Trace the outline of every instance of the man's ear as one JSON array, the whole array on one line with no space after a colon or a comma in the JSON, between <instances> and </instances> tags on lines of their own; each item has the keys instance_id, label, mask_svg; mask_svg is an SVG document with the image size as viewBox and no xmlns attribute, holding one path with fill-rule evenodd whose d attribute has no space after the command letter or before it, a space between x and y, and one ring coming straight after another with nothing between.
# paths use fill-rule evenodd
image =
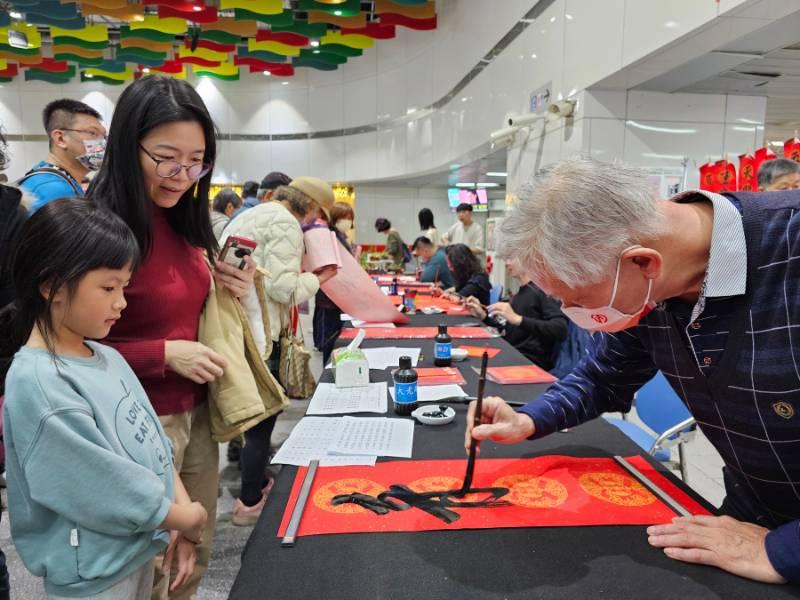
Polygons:
<instances>
[{"instance_id":1,"label":"man's ear","mask_svg":"<svg viewBox=\"0 0 800 600\"><path fill-rule=\"evenodd\" d=\"M656 279L659 275L663 267L663 258L659 251L649 248L635 248L626 253L626 258L630 259L633 263L637 265L647 279Z\"/></svg>"},{"instance_id":2,"label":"man's ear","mask_svg":"<svg viewBox=\"0 0 800 600\"><path fill-rule=\"evenodd\" d=\"M64 132L58 129L54 129L50 134L51 146L57 146L61 148L66 148L66 142L64 139Z\"/></svg>"}]
</instances>

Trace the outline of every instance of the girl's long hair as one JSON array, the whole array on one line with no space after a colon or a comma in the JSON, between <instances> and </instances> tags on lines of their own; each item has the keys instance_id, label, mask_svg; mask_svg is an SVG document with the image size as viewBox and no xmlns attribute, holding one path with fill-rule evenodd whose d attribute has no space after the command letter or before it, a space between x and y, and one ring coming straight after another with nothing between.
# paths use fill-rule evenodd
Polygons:
<instances>
[{"instance_id":1,"label":"girl's long hair","mask_svg":"<svg viewBox=\"0 0 800 600\"><path fill-rule=\"evenodd\" d=\"M85 273L102 268L119 269L129 266L133 269L139 264L140 256L138 244L132 232L118 216L79 198L65 198L44 205L23 225L13 252L11 271L16 299L0 312L0 395L4 392L5 378L14 355L26 342L35 326L39 328L51 353L55 353L53 336L54 326L51 315L53 299L60 289L65 286L71 299Z\"/></svg>"}]
</instances>

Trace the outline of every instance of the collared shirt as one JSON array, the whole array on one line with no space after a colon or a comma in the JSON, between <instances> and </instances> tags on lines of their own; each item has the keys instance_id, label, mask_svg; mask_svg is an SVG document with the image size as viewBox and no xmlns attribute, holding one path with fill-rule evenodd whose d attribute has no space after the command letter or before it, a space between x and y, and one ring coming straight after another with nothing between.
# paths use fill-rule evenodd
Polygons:
<instances>
[{"instance_id":1,"label":"collared shirt","mask_svg":"<svg viewBox=\"0 0 800 600\"><path fill-rule=\"evenodd\" d=\"M682 326L699 368L706 376L710 373L721 357L729 333L728 320L732 298L745 294L747 279L747 249L739 202L711 192L701 192L702 196L690 191L674 197L672 201L684 203L709 199L713 206L713 221L708 266L699 297L694 306L677 299L667 301L665 305Z\"/></svg>"}]
</instances>

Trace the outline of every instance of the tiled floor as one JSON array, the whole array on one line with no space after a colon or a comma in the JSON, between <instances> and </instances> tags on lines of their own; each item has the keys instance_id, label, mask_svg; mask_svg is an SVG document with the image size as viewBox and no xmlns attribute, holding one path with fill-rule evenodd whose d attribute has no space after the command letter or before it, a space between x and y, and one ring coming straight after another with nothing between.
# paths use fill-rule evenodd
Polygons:
<instances>
[{"instance_id":1,"label":"tiled floor","mask_svg":"<svg viewBox=\"0 0 800 600\"><path fill-rule=\"evenodd\" d=\"M210 569L197 596L198 600L220 600L227 598L240 564L240 555L251 529L232 526L230 516L234 499L238 494L240 485L238 468L226 462L226 445L220 448L220 497L218 505L218 524ZM686 448L690 486L715 505L719 505L724 495L720 457L702 434L698 433L697 437ZM26 571L15 550L11 541L7 514L0 524L0 546L6 553L12 581L12 598L30 600L46 600L41 582ZM307 406L307 401L292 401L292 405L278 420L273 437L273 444L278 445L284 441L293 427L303 415ZM310 317L305 316L300 319L303 324L305 338L311 347ZM321 356L310 348L313 354L312 364L317 376L321 369ZM632 414L631 419L636 421L636 416Z\"/></svg>"}]
</instances>

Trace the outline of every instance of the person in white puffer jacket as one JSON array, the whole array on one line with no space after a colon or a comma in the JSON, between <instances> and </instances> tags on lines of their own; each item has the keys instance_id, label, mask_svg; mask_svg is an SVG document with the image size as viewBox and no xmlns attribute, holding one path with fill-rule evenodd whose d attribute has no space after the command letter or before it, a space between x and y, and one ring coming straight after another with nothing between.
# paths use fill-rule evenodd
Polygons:
<instances>
[{"instance_id":1,"label":"person in white puffer jacket","mask_svg":"<svg viewBox=\"0 0 800 600\"><path fill-rule=\"evenodd\" d=\"M287 324L293 303L302 303L314 296L322 284L336 274L336 267L329 267L315 274L301 271L301 263L304 252L304 240L301 226L313 222L321 211L327 215L335 200L332 188L324 181L311 177L298 177L290 185L277 188L271 201L254 207L241 214L226 227L223 236L234 235L250 238L258 244L253 256L257 264L268 272L263 281L269 316L272 347L268 360L268 366L277 379L281 331ZM248 526L256 523L266 501L272 481L266 481L264 472L269 455L271 435L278 415L274 415L246 432L246 443L241 452L242 491L234 506L232 520L235 525Z\"/></svg>"}]
</instances>

